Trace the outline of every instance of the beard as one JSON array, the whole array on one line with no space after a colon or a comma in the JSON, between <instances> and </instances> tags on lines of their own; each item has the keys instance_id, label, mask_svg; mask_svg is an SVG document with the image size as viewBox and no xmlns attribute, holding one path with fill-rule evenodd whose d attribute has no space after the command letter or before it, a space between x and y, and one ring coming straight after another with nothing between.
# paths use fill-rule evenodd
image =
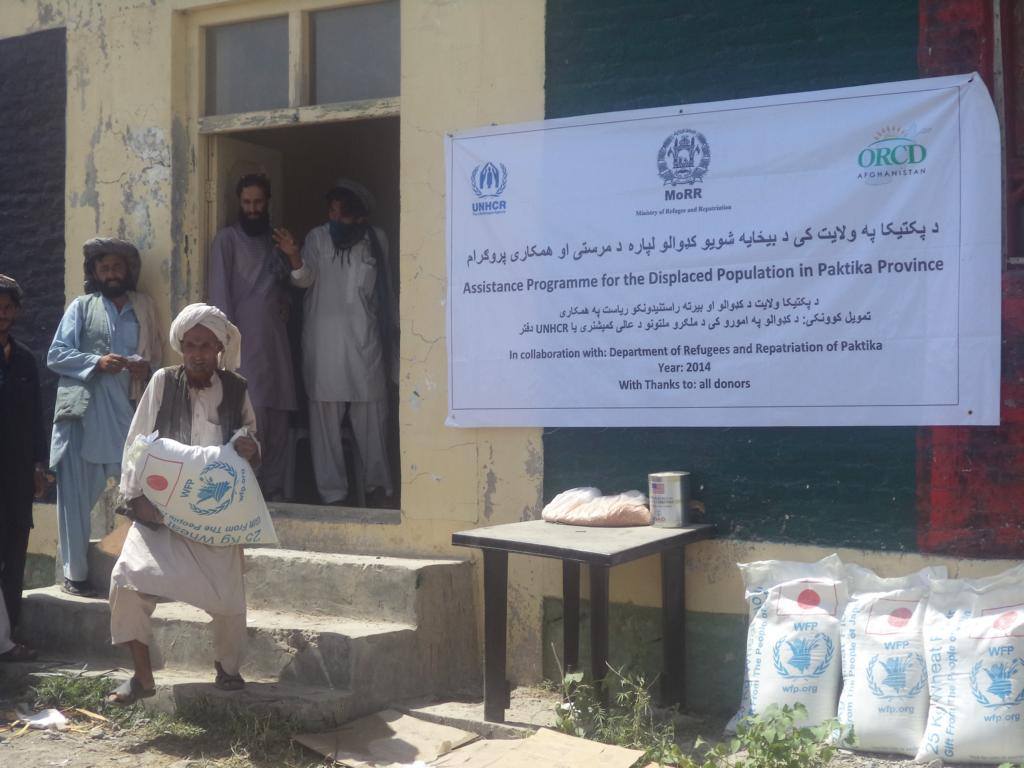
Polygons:
<instances>
[{"instance_id":1,"label":"beard","mask_svg":"<svg viewBox=\"0 0 1024 768\"><path fill-rule=\"evenodd\" d=\"M241 210L239 210L238 219L239 223L245 234L251 237L255 237L264 235L270 230L270 221L269 210L264 211L256 217L251 217Z\"/></svg>"},{"instance_id":2,"label":"beard","mask_svg":"<svg viewBox=\"0 0 1024 768\"><path fill-rule=\"evenodd\" d=\"M115 280L100 282L99 289L102 295L109 299L115 299L124 295L128 289L123 281Z\"/></svg>"}]
</instances>

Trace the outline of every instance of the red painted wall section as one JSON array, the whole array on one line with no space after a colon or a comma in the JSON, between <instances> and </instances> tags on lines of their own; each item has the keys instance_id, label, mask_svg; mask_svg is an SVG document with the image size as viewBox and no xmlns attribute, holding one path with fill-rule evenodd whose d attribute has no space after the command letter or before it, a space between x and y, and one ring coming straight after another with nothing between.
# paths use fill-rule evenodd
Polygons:
<instances>
[{"instance_id":1,"label":"red painted wall section","mask_svg":"<svg viewBox=\"0 0 1024 768\"><path fill-rule=\"evenodd\" d=\"M1024 271L1007 271L1003 279L1001 425L997 427L939 427L919 430L918 439L917 498L919 515L918 542L921 551L953 554L968 557L1024 557Z\"/></svg>"},{"instance_id":2,"label":"red painted wall section","mask_svg":"<svg viewBox=\"0 0 1024 768\"><path fill-rule=\"evenodd\" d=\"M1024 557L1024 271L1006 271L1003 276L1001 426L992 428L931 428L919 430L917 469L918 543L921 551L978 557ZM979 71L991 89L994 58L992 0L921 0L919 66L922 77Z\"/></svg>"},{"instance_id":3,"label":"red painted wall section","mask_svg":"<svg viewBox=\"0 0 1024 768\"><path fill-rule=\"evenodd\" d=\"M918 56L919 72L921 77L961 74L978 71L992 88L993 56L994 46L992 0L919 0L919 41Z\"/></svg>"}]
</instances>

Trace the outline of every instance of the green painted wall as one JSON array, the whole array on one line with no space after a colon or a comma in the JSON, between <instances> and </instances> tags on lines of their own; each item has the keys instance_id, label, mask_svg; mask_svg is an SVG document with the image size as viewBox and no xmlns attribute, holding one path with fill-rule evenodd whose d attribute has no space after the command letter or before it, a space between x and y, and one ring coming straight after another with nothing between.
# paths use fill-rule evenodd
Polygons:
<instances>
[{"instance_id":1,"label":"green painted wall","mask_svg":"<svg viewBox=\"0 0 1024 768\"><path fill-rule=\"evenodd\" d=\"M549 0L547 7L546 70L546 114L552 117L817 89L915 78L918 34L916 0L866 0L839 2L781 0L769 3L740 0ZM608 492L646 487L646 475L651 471L688 470L694 473L694 496L705 503L708 520L718 523L723 534L754 540L774 540L900 550L916 548L915 476L916 430L909 428L704 429L561 429L545 431L545 498L572 486L595 485Z\"/></svg>"},{"instance_id":2,"label":"green painted wall","mask_svg":"<svg viewBox=\"0 0 1024 768\"><path fill-rule=\"evenodd\" d=\"M743 0L548 0L546 30L546 116L555 117L894 81L917 78L918 8L917 0L779 0L769 3ZM741 538L902 550L916 548L916 430L910 428L694 429L549 429L544 432L545 499L571 486L596 485L607 492L644 487L650 471L685 469L694 474L694 497L706 504L706 519L718 523L723 534ZM740 697L746 621L744 616L689 613L687 627L688 700L690 708L711 713L734 710ZM611 663L634 663L651 674L661 668L660 610L613 604L611 611ZM552 645L561 653L561 600L545 601L544 672L550 679L558 676ZM589 637L586 625L580 630L585 660Z\"/></svg>"},{"instance_id":3,"label":"green painted wall","mask_svg":"<svg viewBox=\"0 0 1024 768\"><path fill-rule=\"evenodd\" d=\"M742 684L742 665L745 653L746 617L729 614L687 612L686 636L687 710L716 714L733 713L738 708ZM609 652L609 663L617 669L628 667L643 673L648 681L654 681L662 665L663 651L660 609L626 604L613 604L610 609L610 625L612 629ZM557 681L562 660L563 626L562 600L547 597L544 602L544 639L543 675L548 679ZM590 673L589 603L581 600L580 653L580 668Z\"/></svg>"}]
</instances>

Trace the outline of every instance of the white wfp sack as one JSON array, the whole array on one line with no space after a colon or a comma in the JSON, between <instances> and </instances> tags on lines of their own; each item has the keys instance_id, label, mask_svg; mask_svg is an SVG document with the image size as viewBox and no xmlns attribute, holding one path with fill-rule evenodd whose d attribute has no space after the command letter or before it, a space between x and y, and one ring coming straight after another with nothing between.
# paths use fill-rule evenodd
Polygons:
<instances>
[{"instance_id":1,"label":"white wfp sack","mask_svg":"<svg viewBox=\"0 0 1024 768\"><path fill-rule=\"evenodd\" d=\"M993 577L971 580L942 580L934 582L925 615L924 632L930 694L930 707L927 726L917 754L918 762L941 758L944 762L992 763L1024 761L1024 568L1024 564Z\"/></svg>"},{"instance_id":2,"label":"white wfp sack","mask_svg":"<svg viewBox=\"0 0 1024 768\"><path fill-rule=\"evenodd\" d=\"M855 740L851 747L857 750L916 755L926 724L928 709L927 669L922 631L928 592L933 579L946 578L946 567L927 568L905 577L882 578L863 566L846 565L846 574L851 596L841 619L841 651L843 686L838 712L840 725L853 728Z\"/></svg>"},{"instance_id":3,"label":"white wfp sack","mask_svg":"<svg viewBox=\"0 0 1024 768\"><path fill-rule=\"evenodd\" d=\"M770 704L786 705L803 704L807 710L807 719L798 725L816 725L836 715L840 681L839 644L839 618L848 598L841 563L837 555L831 555L817 562L763 561L739 565L744 579L746 596L751 614L747 644L743 694L740 709L725 729L732 733L743 717L762 714Z\"/></svg>"},{"instance_id":4,"label":"white wfp sack","mask_svg":"<svg viewBox=\"0 0 1024 768\"><path fill-rule=\"evenodd\" d=\"M127 453L125 464L125 486L139 489L164 514L164 523L172 531L195 542L216 546L277 544L278 540L267 508L253 471L248 462L239 456L232 445L203 447L185 445L173 440L160 438L155 434L138 436Z\"/></svg>"}]
</instances>

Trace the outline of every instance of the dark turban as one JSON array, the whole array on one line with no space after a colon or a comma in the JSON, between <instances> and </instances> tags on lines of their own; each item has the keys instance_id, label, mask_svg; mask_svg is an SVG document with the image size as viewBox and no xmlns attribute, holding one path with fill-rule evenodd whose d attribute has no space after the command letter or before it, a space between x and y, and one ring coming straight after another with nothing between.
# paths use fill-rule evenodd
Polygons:
<instances>
[{"instance_id":1,"label":"dark turban","mask_svg":"<svg viewBox=\"0 0 1024 768\"><path fill-rule=\"evenodd\" d=\"M135 290L138 281L141 265L139 252L135 246L128 241L118 238L101 238L97 237L86 241L83 246L84 261L85 293L99 292L100 288L94 273L95 262L107 255L116 255L123 258L127 267L128 275L125 284L126 290Z\"/></svg>"},{"instance_id":2,"label":"dark turban","mask_svg":"<svg viewBox=\"0 0 1024 768\"><path fill-rule=\"evenodd\" d=\"M24 293L16 280L4 274L0 274L0 294L6 294L10 295L14 303L19 306Z\"/></svg>"}]
</instances>

